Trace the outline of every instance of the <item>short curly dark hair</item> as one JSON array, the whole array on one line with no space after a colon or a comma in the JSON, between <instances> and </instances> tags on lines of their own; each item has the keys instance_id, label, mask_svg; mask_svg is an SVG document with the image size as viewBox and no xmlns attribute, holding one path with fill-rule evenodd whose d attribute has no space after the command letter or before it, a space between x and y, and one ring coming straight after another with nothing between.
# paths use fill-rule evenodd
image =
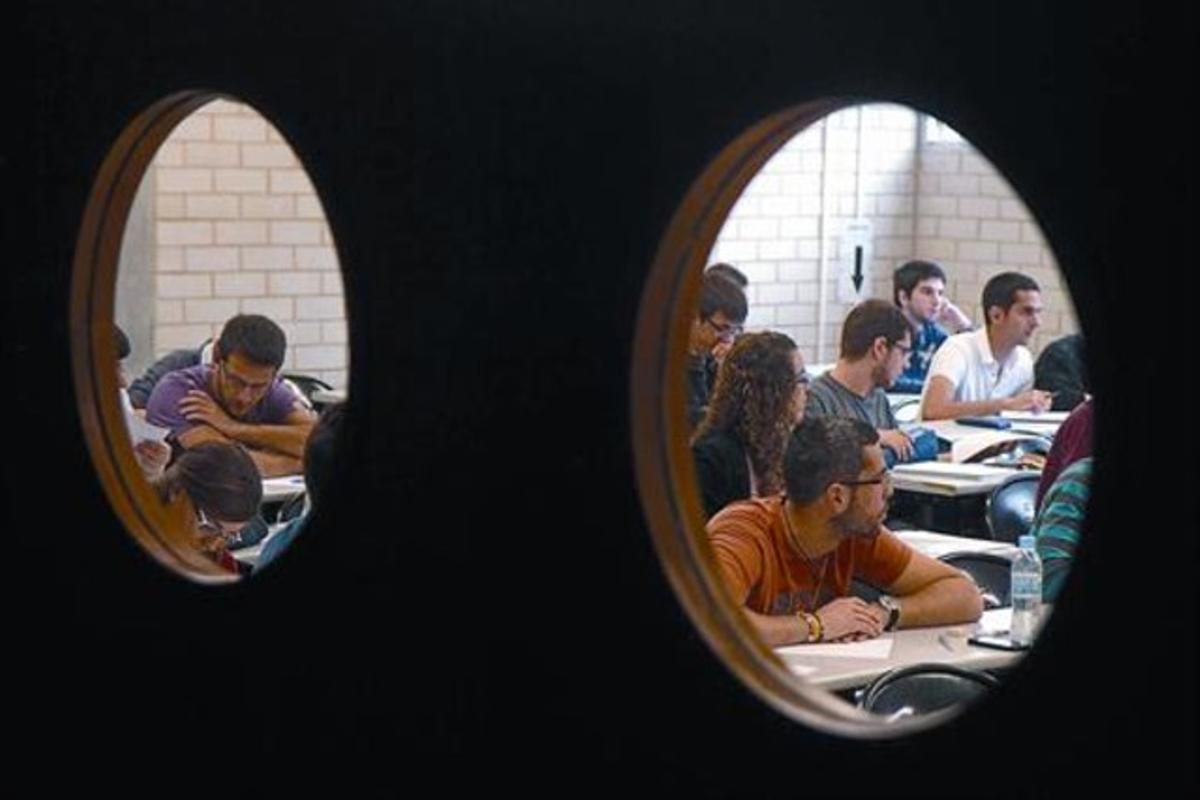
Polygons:
<instances>
[{"instance_id":1,"label":"short curly dark hair","mask_svg":"<svg viewBox=\"0 0 1200 800\"><path fill-rule=\"evenodd\" d=\"M839 481L855 479L864 467L863 448L879 442L878 432L870 425L858 419L826 416L806 416L793 430L787 444L784 460L784 479L789 499L803 505L817 500L829 485Z\"/></svg>"},{"instance_id":2,"label":"short curly dark hair","mask_svg":"<svg viewBox=\"0 0 1200 800\"><path fill-rule=\"evenodd\" d=\"M249 361L257 365L270 366L277 370L283 366L286 350L286 335L279 325L267 317L254 314L239 314L229 319L224 325L216 344L220 359L224 360L236 353L240 353Z\"/></svg>"}]
</instances>

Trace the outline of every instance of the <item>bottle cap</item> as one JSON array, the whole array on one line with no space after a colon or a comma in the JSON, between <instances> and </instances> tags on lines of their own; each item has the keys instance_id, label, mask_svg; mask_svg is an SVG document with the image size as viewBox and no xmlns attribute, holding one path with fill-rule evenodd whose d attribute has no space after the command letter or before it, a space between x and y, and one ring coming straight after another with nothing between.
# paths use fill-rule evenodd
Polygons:
<instances>
[{"instance_id":1,"label":"bottle cap","mask_svg":"<svg viewBox=\"0 0 1200 800\"><path fill-rule=\"evenodd\" d=\"M1024 534L1019 537L1018 542L1018 547L1022 549L1035 549L1036 545L1036 537L1031 534Z\"/></svg>"}]
</instances>

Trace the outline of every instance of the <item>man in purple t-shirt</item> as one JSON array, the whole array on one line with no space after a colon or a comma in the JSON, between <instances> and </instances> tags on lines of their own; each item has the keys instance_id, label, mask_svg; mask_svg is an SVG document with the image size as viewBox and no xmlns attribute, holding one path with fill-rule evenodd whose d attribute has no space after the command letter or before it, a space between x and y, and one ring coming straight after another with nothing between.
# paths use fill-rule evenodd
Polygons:
<instances>
[{"instance_id":1,"label":"man in purple t-shirt","mask_svg":"<svg viewBox=\"0 0 1200 800\"><path fill-rule=\"evenodd\" d=\"M286 349L286 335L272 320L260 315L237 315L226 323L214 348L213 363L170 372L157 383L146 404L146 421L170 429L169 440L176 446L186 450L206 441L236 441L245 445L263 477L301 473L304 444L316 418L277 377Z\"/></svg>"}]
</instances>

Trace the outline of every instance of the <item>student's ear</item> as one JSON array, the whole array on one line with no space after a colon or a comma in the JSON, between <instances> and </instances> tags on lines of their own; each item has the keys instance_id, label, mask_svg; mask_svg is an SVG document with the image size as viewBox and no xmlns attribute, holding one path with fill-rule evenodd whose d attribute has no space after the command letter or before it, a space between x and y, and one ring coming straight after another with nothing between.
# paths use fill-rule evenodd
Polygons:
<instances>
[{"instance_id":1,"label":"student's ear","mask_svg":"<svg viewBox=\"0 0 1200 800\"><path fill-rule=\"evenodd\" d=\"M834 515L842 514L849 507L850 501L850 492L848 487L840 483L832 483L825 489L825 499Z\"/></svg>"},{"instance_id":2,"label":"student's ear","mask_svg":"<svg viewBox=\"0 0 1200 800\"><path fill-rule=\"evenodd\" d=\"M877 336L872 343L872 353L877 359L882 360L888 355L889 345L886 336Z\"/></svg>"}]
</instances>

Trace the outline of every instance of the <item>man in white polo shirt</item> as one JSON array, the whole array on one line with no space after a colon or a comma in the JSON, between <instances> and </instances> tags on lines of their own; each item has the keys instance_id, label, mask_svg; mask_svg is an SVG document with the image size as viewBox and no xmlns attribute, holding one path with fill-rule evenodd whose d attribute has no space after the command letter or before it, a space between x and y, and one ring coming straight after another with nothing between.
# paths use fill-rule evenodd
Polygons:
<instances>
[{"instance_id":1,"label":"man in white polo shirt","mask_svg":"<svg viewBox=\"0 0 1200 800\"><path fill-rule=\"evenodd\" d=\"M982 301L986 325L983 329L950 336L937 351L931 363L921 399L921 418L925 420L952 419L966 416L999 414L1002 410L1043 411L1050 409L1052 395L1033 389L1033 360L1026 344L1039 325L1042 308L1038 283L1027 276L1012 271L995 275L984 287Z\"/></svg>"}]
</instances>

